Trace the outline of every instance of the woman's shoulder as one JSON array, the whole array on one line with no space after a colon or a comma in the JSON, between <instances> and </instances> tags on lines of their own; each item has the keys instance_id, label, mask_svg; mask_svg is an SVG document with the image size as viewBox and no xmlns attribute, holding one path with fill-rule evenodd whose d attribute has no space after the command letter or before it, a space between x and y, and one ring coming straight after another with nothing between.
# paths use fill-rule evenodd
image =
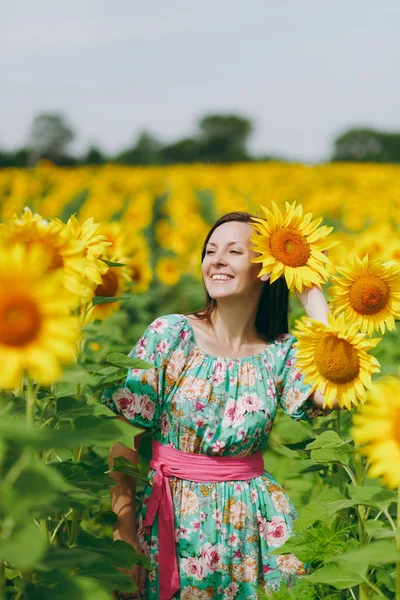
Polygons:
<instances>
[{"instance_id":1,"label":"woman's shoulder","mask_svg":"<svg viewBox=\"0 0 400 600\"><path fill-rule=\"evenodd\" d=\"M294 335L290 333L282 333L275 336L271 343L280 346L285 346L293 343L297 340L296 339Z\"/></svg>"},{"instance_id":2,"label":"woman's shoulder","mask_svg":"<svg viewBox=\"0 0 400 600\"><path fill-rule=\"evenodd\" d=\"M271 343L272 347L280 354L288 352L292 348L293 344L297 341L296 337L290 333L281 333L274 338Z\"/></svg>"},{"instance_id":3,"label":"woman's shoulder","mask_svg":"<svg viewBox=\"0 0 400 600\"><path fill-rule=\"evenodd\" d=\"M186 317L182 314L172 313L170 314L162 315L155 318L148 327L148 332L154 335L171 340L180 340L182 331L188 327L188 323Z\"/></svg>"}]
</instances>

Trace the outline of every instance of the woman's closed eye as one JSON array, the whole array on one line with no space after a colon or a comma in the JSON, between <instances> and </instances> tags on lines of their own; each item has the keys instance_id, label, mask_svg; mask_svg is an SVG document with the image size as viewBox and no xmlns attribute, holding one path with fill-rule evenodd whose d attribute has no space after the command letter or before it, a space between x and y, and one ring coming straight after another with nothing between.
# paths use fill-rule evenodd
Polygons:
<instances>
[{"instance_id":1,"label":"woman's closed eye","mask_svg":"<svg viewBox=\"0 0 400 600\"><path fill-rule=\"evenodd\" d=\"M231 250L230 252L232 253L241 254L241 252L236 250ZM207 255L212 254L215 252L212 250L208 250L206 253Z\"/></svg>"}]
</instances>

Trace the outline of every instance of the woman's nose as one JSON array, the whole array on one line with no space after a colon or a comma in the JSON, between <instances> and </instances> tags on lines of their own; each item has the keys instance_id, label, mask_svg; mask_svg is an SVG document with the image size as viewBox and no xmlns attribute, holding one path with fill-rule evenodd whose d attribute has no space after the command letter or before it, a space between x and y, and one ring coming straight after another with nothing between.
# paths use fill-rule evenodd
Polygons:
<instances>
[{"instance_id":1,"label":"woman's nose","mask_svg":"<svg viewBox=\"0 0 400 600\"><path fill-rule=\"evenodd\" d=\"M214 265L226 265L227 263L226 259L222 253L220 254L215 254L213 258L215 259L213 261Z\"/></svg>"}]
</instances>

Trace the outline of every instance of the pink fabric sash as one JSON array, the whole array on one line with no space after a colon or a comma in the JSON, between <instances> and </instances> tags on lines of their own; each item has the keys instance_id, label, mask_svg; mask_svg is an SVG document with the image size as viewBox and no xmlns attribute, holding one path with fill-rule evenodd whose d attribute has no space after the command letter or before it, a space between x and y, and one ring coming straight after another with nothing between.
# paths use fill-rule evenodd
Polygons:
<instances>
[{"instance_id":1,"label":"pink fabric sash","mask_svg":"<svg viewBox=\"0 0 400 600\"><path fill-rule=\"evenodd\" d=\"M175 530L173 501L168 477L176 477L196 482L215 482L239 480L249 480L264 474L264 464L261 451L247 457L235 456L212 456L201 454L194 454L171 448L152 439L152 458L150 465L156 472L144 522L144 526L151 526L158 512L159 568L160 600L170 600L179 589L180 584L175 542Z\"/></svg>"}]
</instances>

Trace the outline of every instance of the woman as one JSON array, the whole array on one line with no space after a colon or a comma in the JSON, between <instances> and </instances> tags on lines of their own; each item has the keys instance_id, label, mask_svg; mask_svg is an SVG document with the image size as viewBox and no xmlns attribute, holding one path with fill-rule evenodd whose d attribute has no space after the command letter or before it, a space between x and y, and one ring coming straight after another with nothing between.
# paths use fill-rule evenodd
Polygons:
<instances>
[{"instance_id":1,"label":"woman","mask_svg":"<svg viewBox=\"0 0 400 600\"><path fill-rule=\"evenodd\" d=\"M152 466L135 524L133 479L114 473L119 485L112 489L112 507L119 517L113 536L125 540L150 557L152 569L147 575L144 569L135 567L133 576L145 598L167 600L172 597L186 600L255 599L257 586L278 589L283 580L290 582L305 573L304 565L293 555L276 556L269 554L291 535L295 509L277 481L264 470L261 451L269 436L278 405L294 419L305 419L329 413L323 409L323 396L318 392L312 393L295 367L294 337L288 333L288 289L283 278L270 285L267 274L258 279L259 265L250 261L257 256L251 249L253 232L250 213L236 212L225 215L214 224L205 241L202 254L202 273L207 299L206 308L190 315L173 314L160 317L151 324L129 355L150 361L157 368L146 370L132 369L123 384L105 389L103 400L113 411L129 421L153 432ZM325 323L328 309L322 292L315 288L298 295L308 315ZM136 462L136 454L118 444L111 449L110 460L121 454Z\"/></svg>"}]
</instances>

